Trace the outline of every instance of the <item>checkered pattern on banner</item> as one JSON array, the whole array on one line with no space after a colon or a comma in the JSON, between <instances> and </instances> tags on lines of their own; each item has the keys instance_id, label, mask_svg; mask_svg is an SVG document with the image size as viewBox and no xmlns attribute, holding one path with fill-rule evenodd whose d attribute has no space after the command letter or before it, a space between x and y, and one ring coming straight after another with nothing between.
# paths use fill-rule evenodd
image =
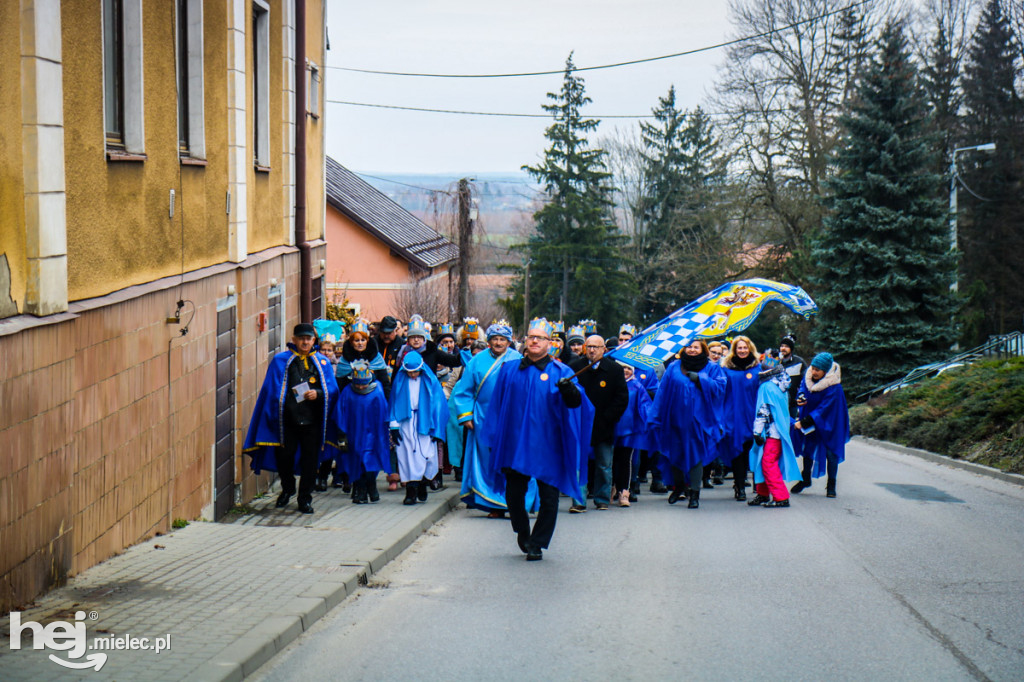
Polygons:
<instances>
[{"instance_id":1,"label":"checkered pattern on banner","mask_svg":"<svg viewBox=\"0 0 1024 682\"><path fill-rule=\"evenodd\" d=\"M682 345L691 340L708 326L711 316L700 313L695 313L674 320L670 323L640 350L640 354L664 359L677 352Z\"/></svg>"}]
</instances>

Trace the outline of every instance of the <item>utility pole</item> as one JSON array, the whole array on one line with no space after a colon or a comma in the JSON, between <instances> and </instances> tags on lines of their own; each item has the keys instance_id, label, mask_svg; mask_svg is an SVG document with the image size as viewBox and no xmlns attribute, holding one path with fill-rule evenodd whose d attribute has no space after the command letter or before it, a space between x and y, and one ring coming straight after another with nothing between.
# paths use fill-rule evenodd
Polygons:
<instances>
[{"instance_id":1,"label":"utility pole","mask_svg":"<svg viewBox=\"0 0 1024 682\"><path fill-rule=\"evenodd\" d=\"M458 311L456 319L461 320L468 316L469 302L469 278L473 223L475 216L471 216L469 179L465 178L459 180L458 187L458 246L460 251L459 264L459 278Z\"/></svg>"},{"instance_id":2,"label":"utility pole","mask_svg":"<svg viewBox=\"0 0 1024 682\"><path fill-rule=\"evenodd\" d=\"M955 253L958 248L958 226L957 222L958 202L957 192L959 180L956 159L957 153L969 151L983 151L989 153L995 152L996 147L994 143L983 144L953 149L951 156L949 173L950 180L949 215L951 250ZM959 262L954 272L954 280L949 289L954 293L958 293L959 273Z\"/></svg>"}]
</instances>

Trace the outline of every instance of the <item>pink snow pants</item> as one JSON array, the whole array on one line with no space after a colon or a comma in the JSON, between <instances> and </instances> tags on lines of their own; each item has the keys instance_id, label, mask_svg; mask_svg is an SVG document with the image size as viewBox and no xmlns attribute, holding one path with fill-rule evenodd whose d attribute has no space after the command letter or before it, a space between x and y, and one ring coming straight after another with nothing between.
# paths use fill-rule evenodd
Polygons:
<instances>
[{"instance_id":1,"label":"pink snow pants","mask_svg":"<svg viewBox=\"0 0 1024 682\"><path fill-rule=\"evenodd\" d=\"M770 496L775 500L788 500L790 495L781 474L779 462L782 452L780 439L768 438L764 445L761 464L765 482L756 484L756 493L765 496Z\"/></svg>"}]
</instances>

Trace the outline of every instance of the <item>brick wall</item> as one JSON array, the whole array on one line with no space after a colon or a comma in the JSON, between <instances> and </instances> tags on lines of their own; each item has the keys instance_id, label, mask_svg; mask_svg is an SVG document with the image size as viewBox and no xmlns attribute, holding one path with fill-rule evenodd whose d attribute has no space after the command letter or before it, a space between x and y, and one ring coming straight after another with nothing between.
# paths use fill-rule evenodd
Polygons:
<instances>
[{"instance_id":1,"label":"brick wall","mask_svg":"<svg viewBox=\"0 0 1024 682\"><path fill-rule=\"evenodd\" d=\"M0 548L0 611L23 606L47 589L159 531L166 531L175 518L194 519L211 514L216 375L216 319L218 302L234 287L237 317L235 473L236 495L245 502L269 487L270 476L254 477L240 449L268 362L266 335L257 331L257 314L266 310L269 279L285 282L284 320L289 331L298 317L298 254L284 247L238 265L221 266L190 274L182 284L161 281L72 305L68 314L52 317L44 327L28 317L0 321ZM186 336L179 336L180 325L166 324L179 298L194 302L195 313ZM186 305L181 319L188 322L192 306ZM322 247L314 250L314 259L323 258Z\"/></svg>"}]
</instances>

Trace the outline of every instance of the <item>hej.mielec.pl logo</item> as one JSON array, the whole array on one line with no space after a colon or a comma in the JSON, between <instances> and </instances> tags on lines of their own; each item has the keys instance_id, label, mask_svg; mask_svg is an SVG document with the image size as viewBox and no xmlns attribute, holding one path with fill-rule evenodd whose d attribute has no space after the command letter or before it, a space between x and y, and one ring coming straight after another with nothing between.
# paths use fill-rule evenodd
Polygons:
<instances>
[{"instance_id":1,"label":"hej.mielec.pl logo","mask_svg":"<svg viewBox=\"0 0 1024 682\"><path fill-rule=\"evenodd\" d=\"M47 649L66 653L66 659L54 654L47 656L51 661L67 668L76 669L94 668L98 672L107 661L107 654L100 652L85 654L90 650L151 650L157 653L171 649L171 634L156 638L108 635L94 637L91 646L88 639L85 623L87 616L85 611L76 611L74 622L55 621L45 625L32 621L22 622L21 612L10 612L10 650L22 649L22 636L28 632L32 635L32 649ZM97 614L91 611L87 618L97 620Z\"/></svg>"}]
</instances>

